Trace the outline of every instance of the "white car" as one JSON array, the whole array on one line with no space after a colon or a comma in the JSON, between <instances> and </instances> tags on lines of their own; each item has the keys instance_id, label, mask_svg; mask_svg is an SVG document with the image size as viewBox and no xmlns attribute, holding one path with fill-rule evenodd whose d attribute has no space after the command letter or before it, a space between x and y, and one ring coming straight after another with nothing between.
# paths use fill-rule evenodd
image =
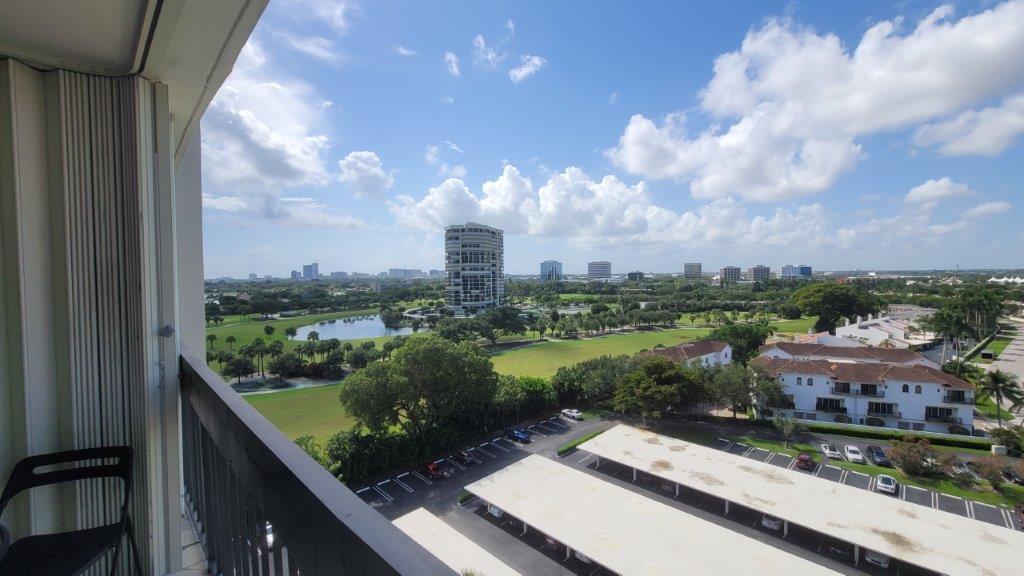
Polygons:
<instances>
[{"instance_id":1,"label":"white car","mask_svg":"<svg viewBox=\"0 0 1024 576\"><path fill-rule=\"evenodd\" d=\"M569 408L561 410L561 415L575 420L583 420L583 414L579 410L575 409L567 409Z\"/></svg>"},{"instance_id":2,"label":"white car","mask_svg":"<svg viewBox=\"0 0 1024 576\"><path fill-rule=\"evenodd\" d=\"M896 494L898 486L896 479L891 476L885 475L878 475L876 479L876 489L880 492L891 494Z\"/></svg>"},{"instance_id":3,"label":"white car","mask_svg":"<svg viewBox=\"0 0 1024 576\"><path fill-rule=\"evenodd\" d=\"M828 458L833 459L841 459L840 452L833 445L827 444L821 444L821 450L824 455Z\"/></svg>"},{"instance_id":4,"label":"white car","mask_svg":"<svg viewBox=\"0 0 1024 576\"><path fill-rule=\"evenodd\" d=\"M864 457L859 449L855 446L849 445L845 445L844 450L845 456L847 460L853 463L863 464L866 462Z\"/></svg>"},{"instance_id":5,"label":"white car","mask_svg":"<svg viewBox=\"0 0 1024 576\"><path fill-rule=\"evenodd\" d=\"M778 531L781 527L781 520L777 517L766 514L763 514L761 522L762 526L770 530L774 531Z\"/></svg>"},{"instance_id":6,"label":"white car","mask_svg":"<svg viewBox=\"0 0 1024 576\"><path fill-rule=\"evenodd\" d=\"M890 558L887 556L873 551L865 550L864 555L864 559L869 563L884 569L888 568L890 563Z\"/></svg>"}]
</instances>

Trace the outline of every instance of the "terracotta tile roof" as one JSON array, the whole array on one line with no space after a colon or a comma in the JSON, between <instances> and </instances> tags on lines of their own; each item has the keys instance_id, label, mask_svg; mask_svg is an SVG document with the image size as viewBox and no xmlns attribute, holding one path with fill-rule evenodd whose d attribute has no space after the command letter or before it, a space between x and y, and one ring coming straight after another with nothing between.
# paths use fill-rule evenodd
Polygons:
<instances>
[{"instance_id":1,"label":"terracotta tile roof","mask_svg":"<svg viewBox=\"0 0 1024 576\"><path fill-rule=\"evenodd\" d=\"M706 355L723 351L728 344L724 342L708 340L703 340L690 343L686 343L670 347L655 349L650 352L654 354L667 357L675 361L690 361Z\"/></svg>"},{"instance_id":2,"label":"terracotta tile roof","mask_svg":"<svg viewBox=\"0 0 1024 576\"><path fill-rule=\"evenodd\" d=\"M873 347L851 347L822 345L812 343L778 342L761 346L758 350L763 353L772 349L778 349L794 356L813 356L870 360L874 360L891 363L905 363L924 358L918 353L909 349L904 349Z\"/></svg>"},{"instance_id":3,"label":"terracotta tile roof","mask_svg":"<svg viewBox=\"0 0 1024 576\"><path fill-rule=\"evenodd\" d=\"M750 365L761 368L773 378L785 373L807 374L820 374L828 376L835 381L861 383L884 383L889 380L896 380L939 384L952 389L975 390L972 384L954 376L928 366L916 365L911 366L883 363L873 363L829 362L822 360L794 360L761 356L751 361Z\"/></svg>"}]
</instances>

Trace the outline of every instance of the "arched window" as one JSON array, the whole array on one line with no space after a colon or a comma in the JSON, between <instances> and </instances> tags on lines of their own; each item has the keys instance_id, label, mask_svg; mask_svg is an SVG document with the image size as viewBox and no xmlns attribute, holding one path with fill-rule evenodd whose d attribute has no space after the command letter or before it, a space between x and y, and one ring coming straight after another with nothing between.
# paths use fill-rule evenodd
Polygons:
<instances>
[{"instance_id":1,"label":"arched window","mask_svg":"<svg viewBox=\"0 0 1024 576\"><path fill-rule=\"evenodd\" d=\"M807 381L807 385L809 386L813 386L813 378L809 377Z\"/></svg>"},{"instance_id":2,"label":"arched window","mask_svg":"<svg viewBox=\"0 0 1024 576\"><path fill-rule=\"evenodd\" d=\"M902 387L902 392L905 393L909 393L909 385L907 384L903 384Z\"/></svg>"},{"instance_id":3,"label":"arched window","mask_svg":"<svg viewBox=\"0 0 1024 576\"><path fill-rule=\"evenodd\" d=\"M915 394L921 394L922 389L920 385L915 385Z\"/></svg>"},{"instance_id":4,"label":"arched window","mask_svg":"<svg viewBox=\"0 0 1024 576\"><path fill-rule=\"evenodd\" d=\"M802 377L797 377L797 384L798 386L802 385Z\"/></svg>"}]
</instances>

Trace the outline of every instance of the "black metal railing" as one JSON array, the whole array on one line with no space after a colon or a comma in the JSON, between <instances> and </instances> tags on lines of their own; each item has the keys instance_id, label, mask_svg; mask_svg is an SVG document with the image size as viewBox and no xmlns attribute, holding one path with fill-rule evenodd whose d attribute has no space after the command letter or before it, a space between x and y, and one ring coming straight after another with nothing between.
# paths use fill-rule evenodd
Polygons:
<instances>
[{"instance_id":1,"label":"black metal railing","mask_svg":"<svg viewBox=\"0 0 1024 576\"><path fill-rule=\"evenodd\" d=\"M867 409L866 416L878 417L889 418L902 418L901 412L897 411L887 411Z\"/></svg>"},{"instance_id":2,"label":"black metal railing","mask_svg":"<svg viewBox=\"0 0 1024 576\"><path fill-rule=\"evenodd\" d=\"M952 424L962 424L962 418L953 415L935 414L925 415L925 421L930 422L936 422Z\"/></svg>"},{"instance_id":3,"label":"black metal railing","mask_svg":"<svg viewBox=\"0 0 1024 576\"><path fill-rule=\"evenodd\" d=\"M964 395L960 395L946 394L944 397L943 402L947 403L970 404L974 404L974 398L969 396Z\"/></svg>"},{"instance_id":4,"label":"black metal railing","mask_svg":"<svg viewBox=\"0 0 1024 576\"><path fill-rule=\"evenodd\" d=\"M821 404L817 404L815 410L823 412L839 414L846 414L848 409L844 406L840 406Z\"/></svg>"},{"instance_id":5,"label":"black metal railing","mask_svg":"<svg viewBox=\"0 0 1024 576\"><path fill-rule=\"evenodd\" d=\"M830 393L837 395L861 396L876 397L884 397L884 391L877 389L873 390L867 389L845 388L832 386L834 387L830 387Z\"/></svg>"},{"instance_id":6,"label":"black metal railing","mask_svg":"<svg viewBox=\"0 0 1024 576\"><path fill-rule=\"evenodd\" d=\"M212 574L225 574L273 576L369 574L403 574L454 575L453 571L377 513L279 431L203 363L182 352L181 365L182 455L186 502L198 528Z\"/></svg>"}]
</instances>

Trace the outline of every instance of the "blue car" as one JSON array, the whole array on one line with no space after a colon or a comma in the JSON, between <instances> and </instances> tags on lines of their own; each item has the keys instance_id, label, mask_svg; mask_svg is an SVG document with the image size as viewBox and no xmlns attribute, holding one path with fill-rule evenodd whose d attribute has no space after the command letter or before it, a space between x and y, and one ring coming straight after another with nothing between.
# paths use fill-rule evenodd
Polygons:
<instances>
[{"instance_id":1,"label":"blue car","mask_svg":"<svg viewBox=\"0 0 1024 576\"><path fill-rule=\"evenodd\" d=\"M521 430L512 429L507 431L505 435L508 439L521 443L525 444L530 442L530 436L525 431Z\"/></svg>"}]
</instances>

